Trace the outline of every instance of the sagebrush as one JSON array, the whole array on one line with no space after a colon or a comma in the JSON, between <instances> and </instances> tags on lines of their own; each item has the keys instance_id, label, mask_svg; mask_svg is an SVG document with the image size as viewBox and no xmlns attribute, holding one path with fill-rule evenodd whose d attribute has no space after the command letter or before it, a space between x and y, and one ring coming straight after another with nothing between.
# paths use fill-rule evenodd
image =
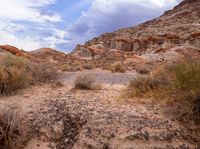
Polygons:
<instances>
[{"instance_id":1,"label":"sagebrush","mask_svg":"<svg viewBox=\"0 0 200 149\"><path fill-rule=\"evenodd\" d=\"M29 81L30 77L30 73L28 72L28 68L29 62L27 59L20 57L15 56L11 54L7 54L1 59L0 64L1 62L0 69L0 94L11 94L17 90L22 88L26 86Z\"/></svg>"},{"instance_id":2,"label":"sagebrush","mask_svg":"<svg viewBox=\"0 0 200 149\"><path fill-rule=\"evenodd\" d=\"M78 89L88 90L99 89L101 88L100 83L99 85L96 81L96 77L94 75L90 74L81 74L77 76L74 83L75 84L75 88Z\"/></svg>"},{"instance_id":3,"label":"sagebrush","mask_svg":"<svg viewBox=\"0 0 200 149\"><path fill-rule=\"evenodd\" d=\"M9 95L14 93L18 90L28 86L31 84L34 84L39 82L42 83L51 82L57 80L58 74L56 69L52 65L45 63L41 63L39 64L31 62L27 59L23 57L17 56L10 54L6 54L2 56L1 55L0 64L0 95Z\"/></svg>"}]
</instances>

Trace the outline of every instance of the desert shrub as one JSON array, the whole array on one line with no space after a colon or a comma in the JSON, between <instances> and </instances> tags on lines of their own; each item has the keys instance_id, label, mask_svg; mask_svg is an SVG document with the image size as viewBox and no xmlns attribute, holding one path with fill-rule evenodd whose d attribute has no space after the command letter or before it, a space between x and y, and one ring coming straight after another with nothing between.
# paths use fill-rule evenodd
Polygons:
<instances>
[{"instance_id":1,"label":"desert shrub","mask_svg":"<svg viewBox=\"0 0 200 149\"><path fill-rule=\"evenodd\" d=\"M157 69L153 71L150 75L140 76L130 81L128 89L129 94L133 97L137 96L142 97L144 96L149 97L153 97L161 100L155 100L158 102L162 102L166 104L170 104L170 112L180 120L187 122L188 120L192 120L200 124L200 59L186 56L187 57L183 57L175 62L168 64Z\"/></svg>"},{"instance_id":2,"label":"desert shrub","mask_svg":"<svg viewBox=\"0 0 200 149\"><path fill-rule=\"evenodd\" d=\"M3 61L0 63L7 67L18 67L16 68L22 69L27 68L28 64L28 60L25 58L13 55L14 54L5 54L7 55L3 56Z\"/></svg>"},{"instance_id":3,"label":"desert shrub","mask_svg":"<svg viewBox=\"0 0 200 149\"><path fill-rule=\"evenodd\" d=\"M77 76L74 83L75 84L75 88L78 89L88 90L99 89L101 88L99 83L98 85L96 82L96 77L94 75L88 74L81 74Z\"/></svg>"},{"instance_id":4,"label":"desert shrub","mask_svg":"<svg viewBox=\"0 0 200 149\"><path fill-rule=\"evenodd\" d=\"M56 81L58 77L58 73L55 67L47 63L42 63L40 64L33 64L31 67L32 79L32 83L34 83L34 84L39 82L42 83L48 83Z\"/></svg>"},{"instance_id":5,"label":"desert shrub","mask_svg":"<svg viewBox=\"0 0 200 149\"><path fill-rule=\"evenodd\" d=\"M0 117L0 145L1 149L6 149L13 148L15 142L18 138L20 134L19 126L20 120L19 114L16 110L12 110L7 108L2 111L1 110Z\"/></svg>"},{"instance_id":6,"label":"desert shrub","mask_svg":"<svg viewBox=\"0 0 200 149\"><path fill-rule=\"evenodd\" d=\"M161 83L160 80L157 80L148 75L146 76L140 76L129 81L128 92L129 97L135 97L140 96L138 97L144 96L148 93L154 92L152 91L156 89L157 89Z\"/></svg>"},{"instance_id":7,"label":"desert shrub","mask_svg":"<svg viewBox=\"0 0 200 149\"><path fill-rule=\"evenodd\" d=\"M173 79L172 86L176 91L180 91L192 96L194 95L195 96L200 94L200 60L196 59L197 60L193 59L191 60L189 59L184 59L184 60L177 62L174 66L173 64L172 71L172 75Z\"/></svg>"},{"instance_id":8,"label":"desert shrub","mask_svg":"<svg viewBox=\"0 0 200 149\"><path fill-rule=\"evenodd\" d=\"M56 68L49 64L45 63L40 64L32 63L27 59L23 57L17 56L11 54L7 54L0 57L0 95L9 95L14 93L19 89L26 87L31 84L35 84L39 82L45 83L48 82L52 82L56 81L58 77L58 73L56 69Z\"/></svg>"},{"instance_id":9,"label":"desert shrub","mask_svg":"<svg viewBox=\"0 0 200 149\"><path fill-rule=\"evenodd\" d=\"M22 88L26 86L30 78L30 75L27 70L28 70L29 61L26 59L21 57L15 56L11 54L7 54L1 59L0 72L0 94L10 94L14 92L18 89Z\"/></svg>"},{"instance_id":10,"label":"desert shrub","mask_svg":"<svg viewBox=\"0 0 200 149\"><path fill-rule=\"evenodd\" d=\"M170 90L170 93L168 98L174 98L174 102L181 107L181 108L177 110L182 120L185 119L186 121L191 118L196 122L200 123L200 60L196 58L188 57L184 57L184 58L180 60L176 63L171 66L170 76L172 77L171 82L169 86L168 85L168 90Z\"/></svg>"},{"instance_id":11,"label":"desert shrub","mask_svg":"<svg viewBox=\"0 0 200 149\"><path fill-rule=\"evenodd\" d=\"M32 83L45 82L49 82L57 79L57 72L55 68L48 64L31 64L26 58L17 56L10 54L5 54L0 60L0 94L3 95L7 95L12 94L19 89L23 88Z\"/></svg>"},{"instance_id":12,"label":"desert shrub","mask_svg":"<svg viewBox=\"0 0 200 149\"><path fill-rule=\"evenodd\" d=\"M108 70L109 70L113 73L119 72L122 73L126 72L126 69L124 65L120 63L116 63L118 64L114 64L109 67L108 66Z\"/></svg>"}]
</instances>

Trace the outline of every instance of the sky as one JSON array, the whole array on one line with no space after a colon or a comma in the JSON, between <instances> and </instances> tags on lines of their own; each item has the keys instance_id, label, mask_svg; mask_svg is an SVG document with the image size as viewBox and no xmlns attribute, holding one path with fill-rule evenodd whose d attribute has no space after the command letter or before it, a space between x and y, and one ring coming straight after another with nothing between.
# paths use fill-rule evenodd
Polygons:
<instances>
[{"instance_id":1,"label":"sky","mask_svg":"<svg viewBox=\"0 0 200 149\"><path fill-rule=\"evenodd\" d=\"M159 16L167 10L171 9L182 0L0 0L1 3L0 8L0 44L7 44L12 45L24 50L29 51L45 47L54 48L58 50L68 52L73 50L77 44L83 44L87 41L106 32L111 32L121 28L133 26Z\"/></svg>"}]
</instances>

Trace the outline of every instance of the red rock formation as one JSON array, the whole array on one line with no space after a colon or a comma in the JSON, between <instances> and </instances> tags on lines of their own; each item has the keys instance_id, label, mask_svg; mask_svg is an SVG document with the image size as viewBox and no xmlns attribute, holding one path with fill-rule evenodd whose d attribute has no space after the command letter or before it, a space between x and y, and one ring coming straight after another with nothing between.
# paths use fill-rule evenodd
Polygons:
<instances>
[{"instance_id":1,"label":"red rock formation","mask_svg":"<svg viewBox=\"0 0 200 149\"><path fill-rule=\"evenodd\" d=\"M17 48L13 46L7 45L0 45L0 49L5 50L3 51L9 52L15 55L19 56L23 56L24 55L22 50L20 50Z\"/></svg>"},{"instance_id":2,"label":"red rock formation","mask_svg":"<svg viewBox=\"0 0 200 149\"><path fill-rule=\"evenodd\" d=\"M85 50L87 56L91 56L91 53L95 50L91 50L90 47L94 47L99 44L103 47L101 50L105 49L106 51L110 50L115 49L123 51L133 51L135 54L140 55L152 53L166 52L170 49L181 46L190 46L195 48L200 49L200 0L184 0L177 6L173 9L164 13L162 16L156 19L146 22L135 27L130 27L125 29L121 29L112 33L107 33L93 39L89 41L83 46L78 46L74 52L75 53L83 54ZM100 54L97 51L96 55Z\"/></svg>"}]
</instances>

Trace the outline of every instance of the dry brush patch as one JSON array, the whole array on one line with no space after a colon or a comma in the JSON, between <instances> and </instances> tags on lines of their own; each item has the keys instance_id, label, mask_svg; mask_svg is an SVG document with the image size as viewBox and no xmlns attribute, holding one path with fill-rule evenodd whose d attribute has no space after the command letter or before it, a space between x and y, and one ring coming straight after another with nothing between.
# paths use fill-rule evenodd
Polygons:
<instances>
[{"instance_id":1,"label":"dry brush patch","mask_svg":"<svg viewBox=\"0 0 200 149\"><path fill-rule=\"evenodd\" d=\"M125 73L126 72L126 68L123 64L119 63L111 65L110 65L107 69L111 71L113 73L117 73L117 72L121 73Z\"/></svg>"},{"instance_id":2,"label":"dry brush patch","mask_svg":"<svg viewBox=\"0 0 200 149\"><path fill-rule=\"evenodd\" d=\"M50 83L56 81L58 78L58 73L56 68L52 65L48 63L42 63L40 64L33 64L30 66L32 78L32 83L39 83L37 82L44 83Z\"/></svg>"},{"instance_id":3,"label":"dry brush patch","mask_svg":"<svg viewBox=\"0 0 200 149\"><path fill-rule=\"evenodd\" d=\"M149 75L140 76L135 79L130 81L127 91L129 97L133 98L134 97L143 97L152 98L158 103L163 103L171 108L169 112L179 120L185 123L189 121L194 122L198 124L200 123L200 60L191 56L187 56L180 59L175 62L161 67L156 70Z\"/></svg>"},{"instance_id":4,"label":"dry brush patch","mask_svg":"<svg viewBox=\"0 0 200 149\"><path fill-rule=\"evenodd\" d=\"M57 71L52 65L44 63L40 64L38 64L31 62L27 59L23 57L17 56L11 54L7 54L3 56L2 56L0 60L0 95L9 95L14 93L18 90L26 87L32 84L40 83L44 83L56 81L58 75Z\"/></svg>"},{"instance_id":5,"label":"dry brush patch","mask_svg":"<svg viewBox=\"0 0 200 149\"><path fill-rule=\"evenodd\" d=\"M11 94L17 90L26 86L30 78L30 74L28 73L28 69L29 61L26 59L21 57L15 56L11 54L7 54L1 59L0 64L1 62L0 69L0 94Z\"/></svg>"},{"instance_id":6,"label":"dry brush patch","mask_svg":"<svg viewBox=\"0 0 200 149\"><path fill-rule=\"evenodd\" d=\"M84 73L79 75L78 75L75 80L74 83L76 89L91 90L101 89L101 85L100 84L96 82L96 77L94 75L86 73L85 75Z\"/></svg>"},{"instance_id":7,"label":"dry brush patch","mask_svg":"<svg viewBox=\"0 0 200 149\"><path fill-rule=\"evenodd\" d=\"M10 149L16 147L20 141L20 133L23 133L21 132L20 131L20 123L21 119L19 115L19 111L11 109L12 108L6 108L2 110L0 116L0 145L1 149Z\"/></svg>"}]
</instances>

